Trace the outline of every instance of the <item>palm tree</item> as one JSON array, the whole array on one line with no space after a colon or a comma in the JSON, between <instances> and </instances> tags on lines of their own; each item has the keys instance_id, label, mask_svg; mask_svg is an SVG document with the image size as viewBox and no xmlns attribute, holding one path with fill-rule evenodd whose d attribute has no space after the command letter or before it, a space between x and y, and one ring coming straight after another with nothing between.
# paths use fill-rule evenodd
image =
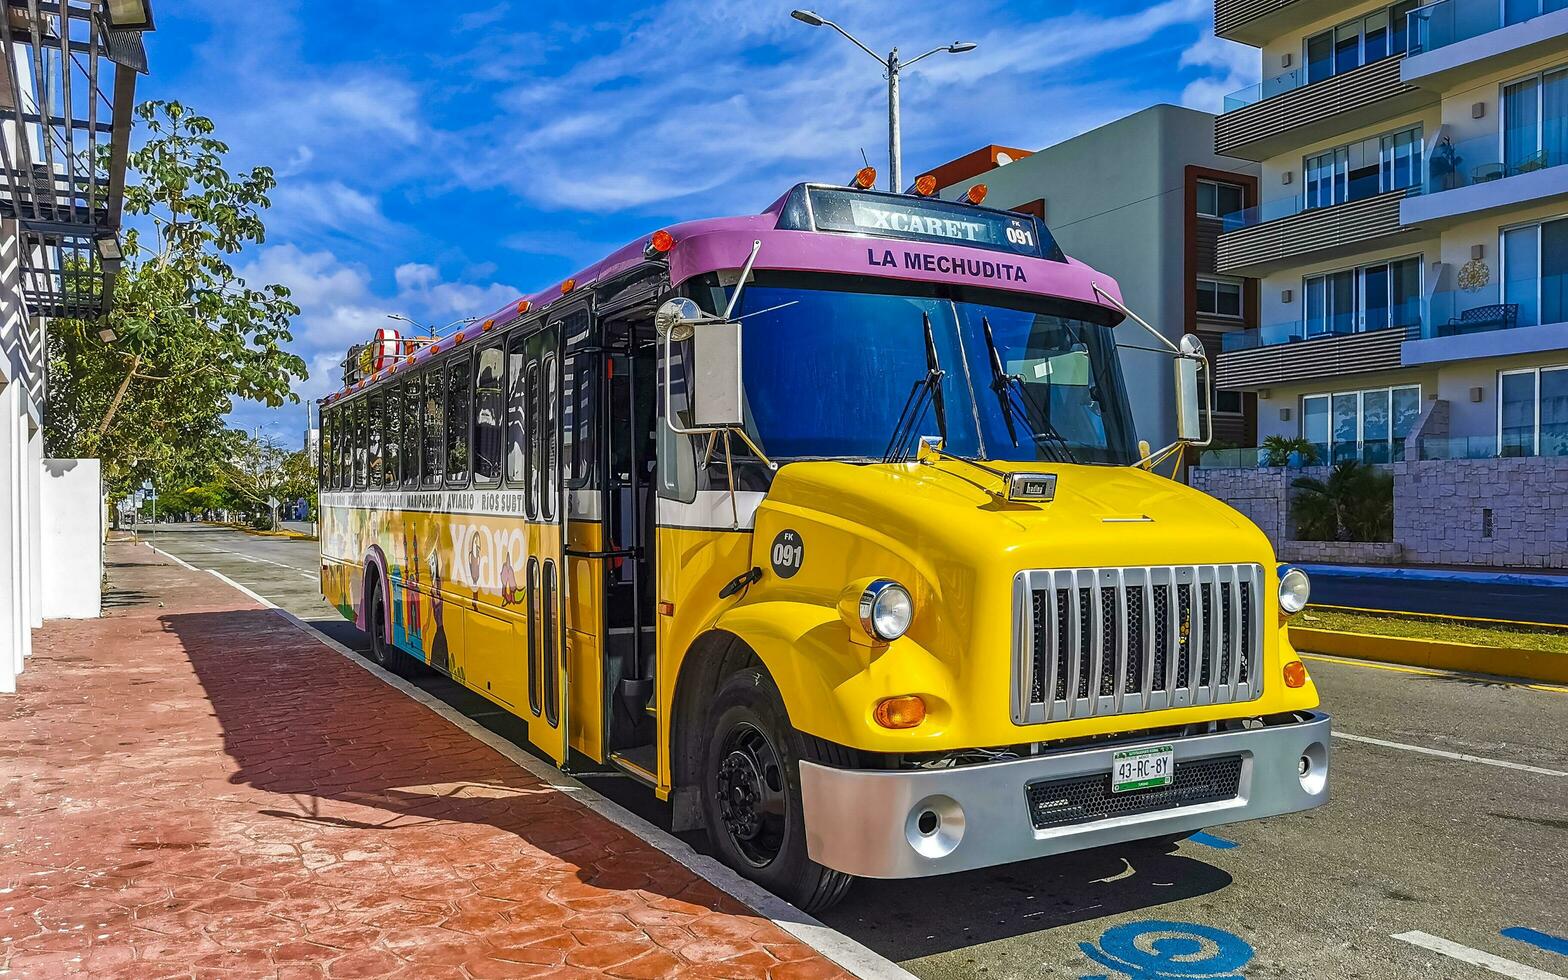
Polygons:
<instances>
[{"instance_id":1,"label":"palm tree","mask_svg":"<svg viewBox=\"0 0 1568 980\"><path fill-rule=\"evenodd\" d=\"M1299 477L1292 481L1291 487L1301 492L1293 502L1292 511L1298 540L1391 541L1393 529L1393 475L1353 460L1335 464L1326 481L1308 477Z\"/></svg>"}]
</instances>

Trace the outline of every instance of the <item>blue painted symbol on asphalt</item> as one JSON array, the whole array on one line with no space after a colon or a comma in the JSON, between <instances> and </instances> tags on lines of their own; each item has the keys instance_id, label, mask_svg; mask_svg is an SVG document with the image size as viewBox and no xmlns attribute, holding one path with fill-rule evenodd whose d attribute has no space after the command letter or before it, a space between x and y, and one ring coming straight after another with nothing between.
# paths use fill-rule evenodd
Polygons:
<instances>
[{"instance_id":1,"label":"blue painted symbol on asphalt","mask_svg":"<svg viewBox=\"0 0 1568 980\"><path fill-rule=\"evenodd\" d=\"M1568 956L1568 938L1560 937L1524 927L1510 927L1501 930L1500 935L1506 938L1514 939L1563 956Z\"/></svg>"},{"instance_id":2,"label":"blue painted symbol on asphalt","mask_svg":"<svg viewBox=\"0 0 1568 980\"><path fill-rule=\"evenodd\" d=\"M1254 956L1254 949L1238 936L1218 928L1196 924L1165 921L1144 921L1113 927L1100 935L1099 944L1079 943L1081 950L1092 960L1116 974L1139 980L1243 980L1239 972ZM1104 974L1085 976L1081 980L1110 980Z\"/></svg>"},{"instance_id":3,"label":"blue painted symbol on asphalt","mask_svg":"<svg viewBox=\"0 0 1568 980\"><path fill-rule=\"evenodd\" d=\"M1233 849L1240 846L1237 842L1199 831L1191 835L1188 839L1198 844L1216 849Z\"/></svg>"}]
</instances>

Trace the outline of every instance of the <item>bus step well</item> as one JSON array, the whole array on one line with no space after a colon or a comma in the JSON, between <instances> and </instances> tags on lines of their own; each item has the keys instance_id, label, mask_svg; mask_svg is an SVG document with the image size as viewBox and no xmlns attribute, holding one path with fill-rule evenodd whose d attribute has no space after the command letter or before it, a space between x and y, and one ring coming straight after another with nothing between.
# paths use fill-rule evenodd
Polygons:
<instances>
[{"instance_id":1,"label":"bus step well","mask_svg":"<svg viewBox=\"0 0 1568 980\"><path fill-rule=\"evenodd\" d=\"M658 785L657 765L657 750L655 744L651 744L615 751L610 754L610 761L634 777L652 786Z\"/></svg>"}]
</instances>

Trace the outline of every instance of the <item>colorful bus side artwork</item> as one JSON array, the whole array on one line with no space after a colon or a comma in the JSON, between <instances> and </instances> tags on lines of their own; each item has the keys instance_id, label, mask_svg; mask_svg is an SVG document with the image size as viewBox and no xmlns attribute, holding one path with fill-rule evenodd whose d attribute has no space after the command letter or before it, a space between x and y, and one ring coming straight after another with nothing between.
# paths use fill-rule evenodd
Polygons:
<instances>
[{"instance_id":1,"label":"colorful bus side artwork","mask_svg":"<svg viewBox=\"0 0 1568 980\"><path fill-rule=\"evenodd\" d=\"M1266 536L1231 508L1152 470L1184 443L1151 454L1135 435L1113 329L1131 318L1170 350L1183 440L1203 441L1207 360L1193 337L1171 344L1124 306L1114 280L1064 255L1040 219L963 202L803 183L758 215L697 221L664 229L445 338L374 338L374 358L349 352L344 389L323 401L321 581L325 597L370 634L373 658L392 670L440 670L523 720L531 743L559 764L619 767L669 801L676 830L705 828L717 852L740 872L807 909L832 905L856 876L894 878L948 873L1307 809L1326 801L1330 722L1285 627L1307 599L1306 576L1277 564Z\"/></svg>"}]
</instances>

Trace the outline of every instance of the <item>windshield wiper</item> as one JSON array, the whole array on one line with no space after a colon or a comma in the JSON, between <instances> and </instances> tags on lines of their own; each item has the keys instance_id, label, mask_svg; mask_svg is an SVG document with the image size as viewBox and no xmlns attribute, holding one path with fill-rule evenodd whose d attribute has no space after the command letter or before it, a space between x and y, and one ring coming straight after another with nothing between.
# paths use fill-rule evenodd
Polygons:
<instances>
[{"instance_id":1,"label":"windshield wiper","mask_svg":"<svg viewBox=\"0 0 1568 980\"><path fill-rule=\"evenodd\" d=\"M1048 446L1057 462L1078 462L1065 438L1056 430L1044 408L1030 394L1019 376L1006 374L988 317L983 315L981 323L988 351L992 375L991 388L999 400L1009 435L1015 447L1019 446L1015 416L1033 433L1033 427L1027 410L1019 402L1027 403L1039 420Z\"/></svg>"},{"instance_id":2,"label":"windshield wiper","mask_svg":"<svg viewBox=\"0 0 1568 980\"><path fill-rule=\"evenodd\" d=\"M911 440L917 432L928 404L934 407L939 434L945 444L947 434L945 406L941 383L945 373L939 362L932 325L929 313L922 313L926 354L927 371L925 375L915 382L898 419L883 458L883 462L902 462L908 459Z\"/></svg>"}]
</instances>

